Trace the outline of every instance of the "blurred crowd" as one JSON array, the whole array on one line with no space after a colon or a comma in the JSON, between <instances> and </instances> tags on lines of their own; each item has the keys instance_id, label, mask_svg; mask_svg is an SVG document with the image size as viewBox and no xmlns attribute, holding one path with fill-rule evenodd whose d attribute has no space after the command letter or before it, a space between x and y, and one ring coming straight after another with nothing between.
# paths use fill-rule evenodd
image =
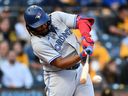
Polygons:
<instances>
[{"instance_id":1,"label":"blurred crowd","mask_svg":"<svg viewBox=\"0 0 128 96\"><path fill-rule=\"evenodd\" d=\"M87 17L91 17L95 18L95 23L93 27L91 32L93 40L95 41L94 52L90 60L90 72L91 78L97 74L101 75L103 79L104 80L100 83L101 88L108 86L110 86L115 89L121 88L125 88L126 85L128 85L128 78L127 74L128 70L128 7L127 3L128 4L127 0L54 0L50 0L51 2L47 2L48 0L36 0L42 2L40 3L34 2L34 0L30 0L26 0L29 1L28 5L29 5L31 1L31 4L38 4L44 8L46 12L50 13L54 11L62 11L70 13L79 14L81 14ZM8 5L3 2L0 2L1 7L0 14L0 79L1 87L10 88L23 88L40 87L44 86L42 74L43 74L43 70L42 69L43 65L39 63L38 59L33 53L32 48L30 44L30 36L25 27L24 14L24 9L27 7L20 6L16 8L18 9L14 9L10 7L12 5ZM79 39L80 35L79 30L73 29L72 28L72 31Z\"/></svg>"}]
</instances>

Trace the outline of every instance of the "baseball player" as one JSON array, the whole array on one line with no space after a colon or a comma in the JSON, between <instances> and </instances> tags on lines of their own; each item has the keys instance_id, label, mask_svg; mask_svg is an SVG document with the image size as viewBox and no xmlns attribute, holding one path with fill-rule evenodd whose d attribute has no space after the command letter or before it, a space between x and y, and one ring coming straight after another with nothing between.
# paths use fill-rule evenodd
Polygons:
<instances>
[{"instance_id":1,"label":"baseball player","mask_svg":"<svg viewBox=\"0 0 128 96\"><path fill-rule=\"evenodd\" d=\"M90 18L85 18L79 15L71 14L66 13L57 11L50 14L45 13L43 9L40 7L36 5L30 5L25 11L24 17L26 22L26 27L31 36L31 44L34 51L34 54L39 58L41 63L43 64L44 76L44 81L46 85L46 95L49 96L94 96L94 92L92 83L88 74L88 78L86 84L80 84L80 77L82 69L82 66L81 61L86 57L85 50L87 54L91 55L93 51L93 45L94 43L89 33L94 22L94 19ZM80 44L73 33L70 30L70 28L76 28L80 30L82 37L84 41L83 50L80 54L79 50Z\"/></svg>"}]
</instances>

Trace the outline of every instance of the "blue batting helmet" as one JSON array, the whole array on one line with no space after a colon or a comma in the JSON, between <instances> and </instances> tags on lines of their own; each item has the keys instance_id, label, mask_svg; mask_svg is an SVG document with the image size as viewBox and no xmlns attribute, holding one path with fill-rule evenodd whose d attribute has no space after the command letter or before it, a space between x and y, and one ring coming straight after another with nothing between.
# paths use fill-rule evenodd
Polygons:
<instances>
[{"instance_id":1,"label":"blue batting helmet","mask_svg":"<svg viewBox=\"0 0 128 96\"><path fill-rule=\"evenodd\" d=\"M32 5L28 7L25 11L24 16L26 24L33 28L36 28L48 22L50 19L47 13L45 13L43 9L40 7L36 5Z\"/></svg>"}]
</instances>

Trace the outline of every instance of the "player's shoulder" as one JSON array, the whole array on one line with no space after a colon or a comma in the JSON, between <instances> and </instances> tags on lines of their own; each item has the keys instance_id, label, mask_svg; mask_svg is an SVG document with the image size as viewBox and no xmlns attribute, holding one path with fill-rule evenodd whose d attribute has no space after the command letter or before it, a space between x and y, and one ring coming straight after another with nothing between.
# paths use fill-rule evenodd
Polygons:
<instances>
[{"instance_id":1,"label":"player's shoulder","mask_svg":"<svg viewBox=\"0 0 128 96\"><path fill-rule=\"evenodd\" d=\"M50 14L52 17L57 17L58 18L66 12L59 11L55 11Z\"/></svg>"},{"instance_id":2,"label":"player's shoulder","mask_svg":"<svg viewBox=\"0 0 128 96\"><path fill-rule=\"evenodd\" d=\"M43 47L44 49L44 47L49 45L48 38L46 37L41 37L41 38L36 36L32 36L31 39L31 44L34 51L36 50L40 50L38 49ZM39 46L40 46L40 47L39 48Z\"/></svg>"},{"instance_id":3,"label":"player's shoulder","mask_svg":"<svg viewBox=\"0 0 128 96\"><path fill-rule=\"evenodd\" d=\"M65 12L59 11L55 11L50 14L52 15L58 15L63 13Z\"/></svg>"},{"instance_id":4,"label":"player's shoulder","mask_svg":"<svg viewBox=\"0 0 128 96\"><path fill-rule=\"evenodd\" d=\"M64 12L59 11L55 11L50 14L51 16L52 23L56 23L54 24L59 23L60 23L61 19L63 18L64 14L63 15Z\"/></svg>"}]
</instances>

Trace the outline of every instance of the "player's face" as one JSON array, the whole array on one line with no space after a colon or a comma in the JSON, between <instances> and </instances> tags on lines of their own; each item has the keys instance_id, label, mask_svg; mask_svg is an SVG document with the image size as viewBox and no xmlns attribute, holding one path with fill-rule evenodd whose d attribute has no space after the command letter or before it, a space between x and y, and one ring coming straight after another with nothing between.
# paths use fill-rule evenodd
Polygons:
<instances>
[{"instance_id":1,"label":"player's face","mask_svg":"<svg viewBox=\"0 0 128 96\"><path fill-rule=\"evenodd\" d=\"M35 35L37 35L44 36L48 34L48 24L46 24L48 23L44 24L39 27L35 29L36 33Z\"/></svg>"}]
</instances>

